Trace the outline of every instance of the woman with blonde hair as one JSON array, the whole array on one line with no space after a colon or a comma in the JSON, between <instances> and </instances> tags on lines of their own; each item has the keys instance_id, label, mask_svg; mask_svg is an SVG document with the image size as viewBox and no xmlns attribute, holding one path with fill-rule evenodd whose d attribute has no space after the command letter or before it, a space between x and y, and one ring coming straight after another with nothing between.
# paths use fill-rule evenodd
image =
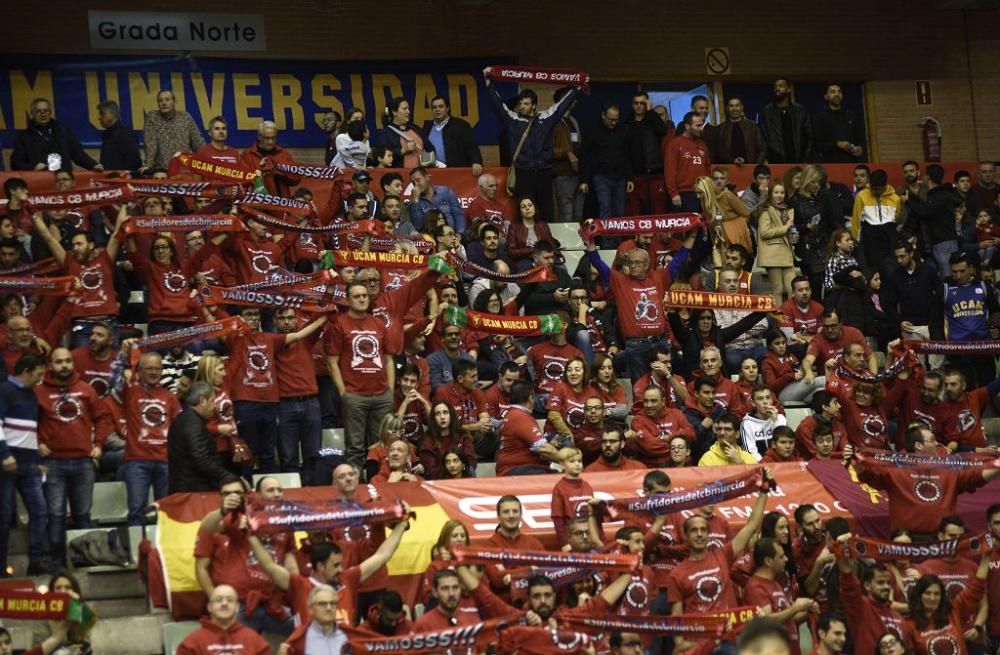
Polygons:
<instances>
[{"instance_id":1,"label":"woman with blonde hair","mask_svg":"<svg viewBox=\"0 0 1000 655\"><path fill-rule=\"evenodd\" d=\"M793 245L798 239L798 232L794 225L794 211L787 206L785 186L781 183L776 183L769 188L768 195L758 221L758 252L757 265L765 268L772 291L775 307L781 306L785 296L792 297L792 281L795 277Z\"/></svg>"},{"instance_id":2,"label":"woman with blonde hair","mask_svg":"<svg viewBox=\"0 0 1000 655\"><path fill-rule=\"evenodd\" d=\"M206 382L216 390L214 398L215 416L207 423L206 428L214 437L216 451L223 456L223 466L237 475L242 475L244 465L252 462L252 456L246 442L238 436L234 413L233 403L228 391L226 380L227 370L223 359L215 355L206 354L201 356L195 374L194 382Z\"/></svg>"},{"instance_id":3,"label":"woman with blonde hair","mask_svg":"<svg viewBox=\"0 0 1000 655\"><path fill-rule=\"evenodd\" d=\"M798 190L794 195L786 182L786 204L793 210L794 224L798 231L799 239L794 249L801 262L802 273L809 278L814 299L821 300L826 266L825 250L834 229L843 225L844 216L839 204L826 190L826 172L820 165L808 165L802 170Z\"/></svg>"},{"instance_id":4,"label":"woman with blonde hair","mask_svg":"<svg viewBox=\"0 0 1000 655\"><path fill-rule=\"evenodd\" d=\"M702 176L695 181L695 192L701 204L702 212L708 227L712 245L713 266L720 269L723 264L725 248L731 244L737 244L743 246L749 254L754 252L754 244L749 230L748 219L751 211L733 192L727 189L720 191L710 177Z\"/></svg>"}]
</instances>

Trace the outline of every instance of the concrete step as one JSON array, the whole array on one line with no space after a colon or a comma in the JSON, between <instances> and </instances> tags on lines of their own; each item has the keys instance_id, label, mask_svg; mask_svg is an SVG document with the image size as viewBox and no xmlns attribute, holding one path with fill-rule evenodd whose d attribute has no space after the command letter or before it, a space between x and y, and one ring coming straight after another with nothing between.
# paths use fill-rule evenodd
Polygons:
<instances>
[{"instance_id":1,"label":"concrete step","mask_svg":"<svg viewBox=\"0 0 1000 655\"><path fill-rule=\"evenodd\" d=\"M168 612L117 618L103 618L95 625L91 635L92 652L104 655L157 655L163 652L162 637L162 626L171 620Z\"/></svg>"},{"instance_id":2,"label":"concrete step","mask_svg":"<svg viewBox=\"0 0 1000 655\"><path fill-rule=\"evenodd\" d=\"M109 619L127 617L135 618L135 617L148 615L148 609L146 600L141 598L115 598L117 599L99 600L88 600L87 605L99 616L101 621Z\"/></svg>"}]
</instances>

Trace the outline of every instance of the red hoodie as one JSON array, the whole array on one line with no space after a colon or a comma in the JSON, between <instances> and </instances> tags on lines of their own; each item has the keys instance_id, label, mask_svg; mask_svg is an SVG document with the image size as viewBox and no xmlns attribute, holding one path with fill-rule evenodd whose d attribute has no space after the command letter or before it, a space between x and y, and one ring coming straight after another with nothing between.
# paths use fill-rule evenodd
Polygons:
<instances>
[{"instance_id":1,"label":"red hoodie","mask_svg":"<svg viewBox=\"0 0 1000 655\"><path fill-rule=\"evenodd\" d=\"M56 380L50 370L42 383L34 389L39 406L39 443L45 445L52 451L50 456L57 459L89 458L94 445L103 448L107 436L114 428L110 414L92 387L80 378L75 371L65 384Z\"/></svg>"},{"instance_id":2,"label":"red hoodie","mask_svg":"<svg viewBox=\"0 0 1000 655\"><path fill-rule=\"evenodd\" d=\"M266 154L261 152L258 144L256 143L242 151L239 161L241 165L251 169L259 169L261 160L265 156L275 163L288 164L296 164L295 160L289 151L276 144L272 152ZM262 176L263 183L270 194L288 198L292 195L292 187L298 185L301 180L300 176L276 173L269 173Z\"/></svg>"},{"instance_id":3,"label":"red hoodie","mask_svg":"<svg viewBox=\"0 0 1000 655\"><path fill-rule=\"evenodd\" d=\"M267 641L256 632L246 627L237 621L228 628L223 628L215 624L208 618L201 618L202 627L188 635L179 645L176 651L176 655L216 655L221 652L239 653L241 655L270 655L271 649Z\"/></svg>"}]
</instances>

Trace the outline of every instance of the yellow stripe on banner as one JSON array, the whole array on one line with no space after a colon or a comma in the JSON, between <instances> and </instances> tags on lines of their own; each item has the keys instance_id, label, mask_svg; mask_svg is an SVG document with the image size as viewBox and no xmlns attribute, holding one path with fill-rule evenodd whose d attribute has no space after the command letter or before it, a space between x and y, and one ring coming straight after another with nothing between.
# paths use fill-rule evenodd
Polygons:
<instances>
[{"instance_id":1,"label":"yellow stripe on banner","mask_svg":"<svg viewBox=\"0 0 1000 655\"><path fill-rule=\"evenodd\" d=\"M195 543L201 521L183 522L172 519L164 511L158 511L157 522L157 544L166 574L167 589L172 592L202 591L195 575L194 554Z\"/></svg>"},{"instance_id":2,"label":"yellow stripe on banner","mask_svg":"<svg viewBox=\"0 0 1000 655\"><path fill-rule=\"evenodd\" d=\"M410 528L405 534L399 548L387 565L389 575L424 574L431 561L431 552L438 539L442 527L450 518L439 504L425 506L412 507L417 519L411 521Z\"/></svg>"}]
</instances>

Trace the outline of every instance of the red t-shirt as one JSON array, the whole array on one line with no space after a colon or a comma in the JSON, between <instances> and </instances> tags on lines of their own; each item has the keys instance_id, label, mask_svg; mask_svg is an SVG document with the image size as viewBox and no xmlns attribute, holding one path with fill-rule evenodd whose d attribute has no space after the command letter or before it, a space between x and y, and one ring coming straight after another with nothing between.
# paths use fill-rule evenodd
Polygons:
<instances>
[{"instance_id":1,"label":"red t-shirt","mask_svg":"<svg viewBox=\"0 0 1000 655\"><path fill-rule=\"evenodd\" d=\"M969 624L965 623L967 616L974 615L985 590L984 583L977 578L973 578L968 587L955 598L947 626L938 626L932 617L928 622L928 626L921 630L911 617L908 621L914 642L913 652L919 655L964 655L968 653L964 633Z\"/></svg>"},{"instance_id":2,"label":"red t-shirt","mask_svg":"<svg viewBox=\"0 0 1000 655\"><path fill-rule=\"evenodd\" d=\"M990 555L988 576L987 579L987 590L989 607L994 608L1000 607L1000 551L994 549ZM1000 635L1000 611L993 611L989 613L987 624L987 631L989 635Z\"/></svg>"},{"instance_id":3,"label":"red t-shirt","mask_svg":"<svg viewBox=\"0 0 1000 655\"><path fill-rule=\"evenodd\" d=\"M361 567L356 565L343 570L340 577L340 584L338 588L337 622L349 625L356 624L358 590L361 584ZM312 619L309 607L308 596L313 587L320 581L297 574L291 574L289 580L289 586L287 592L287 598L297 626Z\"/></svg>"},{"instance_id":4,"label":"red t-shirt","mask_svg":"<svg viewBox=\"0 0 1000 655\"><path fill-rule=\"evenodd\" d=\"M745 585L743 595L743 604L757 607L768 606L775 612L787 610L795 599L789 596L784 586L777 581L764 578L760 576L753 575ZM791 651L793 655L800 652L798 641L798 627L794 621L788 620L786 624L791 642Z\"/></svg>"},{"instance_id":5,"label":"red t-shirt","mask_svg":"<svg viewBox=\"0 0 1000 655\"><path fill-rule=\"evenodd\" d=\"M810 341L806 354L814 356L816 360L813 366L814 372L822 371L827 360L842 354L847 345L855 343L861 344L864 348L864 355L866 359L871 355L871 350L860 330L853 327L843 325L840 338L830 341L822 330L816 334Z\"/></svg>"},{"instance_id":6,"label":"red t-shirt","mask_svg":"<svg viewBox=\"0 0 1000 655\"><path fill-rule=\"evenodd\" d=\"M483 396L485 411L489 414L491 418L502 421L505 417L510 407L510 397L509 392L505 392L500 388L499 384L494 384L483 392Z\"/></svg>"},{"instance_id":7,"label":"red t-shirt","mask_svg":"<svg viewBox=\"0 0 1000 655\"><path fill-rule=\"evenodd\" d=\"M227 377L233 401L248 401L270 403L277 403L279 399L277 379L276 354L285 344L286 335L266 332L252 332L252 333L230 336L227 343L230 356L227 365Z\"/></svg>"},{"instance_id":8,"label":"red t-shirt","mask_svg":"<svg viewBox=\"0 0 1000 655\"><path fill-rule=\"evenodd\" d=\"M940 520L943 516L955 513L958 494L971 492L985 484L982 471L970 470L953 471L944 469L903 469L871 464L861 464L857 466L858 479L884 491L889 495L890 526L892 530L904 527L916 533L933 534L937 532Z\"/></svg>"},{"instance_id":9,"label":"red t-shirt","mask_svg":"<svg viewBox=\"0 0 1000 655\"><path fill-rule=\"evenodd\" d=\"M49 374L44 382L33 389L39 404L38 429L38 442L50 448L52 458L89 458L94 445L102 447L109 432L113 430L111 416L93 389L74 374L69 384L60 387Z\"/></svg>"},{"instance_id":10,"label":"red t-shirt","mask_svg":"<svg viewBox=\"0 0 1000 655\"><path fill-rule=\"evenodd\" d=\"M618 323L622 337L626 339L632 338L664 335L668 328L662 300L671 283L670 275L666 267L648 271L645 278L638 280L615 270L611 271L610 283L612 292L619 308L618 315Z\"/></svg>"},{"instance_id":11,"label":"red t-shirt","mask_svg":"<svg viewBox=\"0 0 1000 655\"><path fill-rule=\"evenodd\" d=\"M560 381L553 386L548 398L546 409L550 411L555 411L559 413L570 429L575 431L581 427L585 420L584 407L587 399L599 396L593 388L586 384L579 393L568 383ZM543 428L546 433L555 433L555 427L548 420Z\"/></svg>"},{"instance_id":12,"label":"red t-shirt","mask_svg":"<svg viewBox=\"0 0 1000 655\"><path fill-rule=\"evenodd\" d=\"M798 358L790 353L780 357L770 351L763 357L761 372L764 382L771 390L775 396L779 395L784 388L795 381L795 373L800 364Z\"/></svg>"},{"instance_id":13,"label":"red t-shirt","mask_svg":"<svg viewBox=\"0 0 1000 655\"><path fill-rule=\"evenodd\" d=\"M141 460L167 462L167 437L171 422L182 410L176 396L160 386L149 388L137 383L125 385L123 401L127 425L127 435L124 457L126 461Z\"/></svg>"},{"instance_id":14,"label":"red t-shirt","mask_svg":"<svg viewBox=\"0 0 1000 655\"><path fill-rule=\"evenodd\" d=\"M810 300L804 311L793 299L789 299L780 306L779 310L783 317L784 326L792 328L795 333L800 334L816 335L819 331L820 323L820 318L824 310L823 305L814 300Z\"/></svg>"},{"instance_id":15,"label":"red t-shirt","mask_svg":"<svg viewBox=\"0 0 1000 655\"><path fill-rule=\"evenodd\" d=\"M110 393L111 373L111 366L115 358L114 352L110 351L104 360L98 360L88 346L82 346L71 351L75 370L80 377L92 387L99 397L105 397Z\"/></svg>"},{"instance_id":16,"label":"red t-shirt","mask_svg":"<svg viewBox=\"0 0 1000 655\"><path fill-rule=\"evenodd\" d=\"M689 558L676 566L670 574L666 584L668 596L673 603L680 599L683 603L684 613L703 613L728 609L737 606L737 597L735 587L730 578L730 570L735 560L732 548L728 547L707 551L704 558L697 560Z\"/></svg>"},{"instance_id":17,"label":"red t-shirt","mask_svg":"<svg viewBox=\"0 0 1000 655\"><path fill-rule=\"evenodd\" d=\"M660 417L650 417L643 413L634 416L631 429L637 433L637 437L626 441L625 453L635 456L647 466L652 467L666 466L670 456L670 440L675 436L683 436L689 444L693 443L695 435L692 425L678 409L666 408Z\"/></svg>"},{"instance_id":18,"label":"red t-shirt","mask_svg":"<svg viewBox=\"0 0 1000 655\"><path fill-rule=\"evenodd\" d=\"M150 319L188 323L196 323L197 315L189 303L189 277L181 267L175 264L163 265L137 253L131 253L129 259L132 263L135 271L146 285L149 295L147 304Z\"/></svg>"},{"instance_id":19,"label":"red t-shirt","mask_svg":"<svg viewBox=\"0 0 1000 655\"><path fill-rule=\"evenodd\" d=\"M616 385L614 393L606 391L597 384L592 381L592 385L604 404L606 410L614 410L619 405L625 405L627 401L625 386L620 384Z\"/></svg>"},{"instance_id":20,"label":"red t-shirt","mask_svg":"<svg viewBox=\"0 0 1000 655\"><path fill-rule=\"evenodd\" d=\"M819 424L816 416L811 415L804 418L795 430L797 454L806 459L812 459L816 457L816 451L814 439L814 434ZM837 418L831 424L834 441L833 451L841 451L847 442L847 436L842 422Z\"/></svg>"},{"instance_id":21,"label":"red t-shirt","mask_svg":"<svg viewBox=\"0 0 1000 655\"><path fill-rule=\"evenodd\" d=\"M240 531L227 529L219 533L212 533L199 528L194 545L194 557L210 558L209 571L214 585L228 584L234 587L241 601L245 600L248 594L253 591L261 593L266 598L272 594L274 586L269 574L260 567L244 534ZM288 551L291 533L262 538L262 543L274 560L280 564Z\"/></svg>"},{"instance_id":22,"label":"red t-shirt","mask_svg":"<svg viewBox=\"0 0 1000 655\"><path fill-rule=\"evenodd\" d=\"M202 627L189 634L178 646L176 651L177 655L213 655L217 653L232 653L242 655L267 655L271 653L270 645L265 639L252 629L248 628L238 621L234 622L229 628L224 629L216 625L208 618L201 619Z\"/></svg>"},{"instance_id":23,"label":"red t-shirt","mask_svg":"<svg viewBox=\"0 0 1000 655\"><path fill-rule=\"evenodd\" d=\"M582 353L574 346L567 344L557 346L549 341L545 341L534 345L528 349L527 354L535 373L535 384L536 392L546 394L551 393L557 383L562 382L567 362L574 357L583 357Z\"/></svg>"},{"instance_id":24,"label":"red t-shirt","mask_svg":"<svg viewBox=\"0 0 1000 655\"><path fill-rule=\"evenodd\" d=\"M583 470L587 473L608 472L635 470L646 470L648 467L640 461L622 456L618 465L616 466L609 464L601 456Z\"/></svg>"},{"instance_id":25,"label":"red t-shirt","mask_svg":"<svg viewBox=\"0 0 1000 655\"><path fill-rule=\"evenodd\" d=\"M590 515L589 501L593 496L593 490L589 483L582 479L573 479L563 476L555 485L552 490L550 509L550 514L555 528L558 546L567 544L567 521L572 518Z\"/></svg>"},{"instance_id":26,"label":"red t-shirt","mask_svg":"<svg viewBox=\"0 0 1000 655\"><path fill-rule=\"evenodd\" d=\"M423 438L425 433L429 418L426 407L419 401L413 401L407 407L407 412L402 416L404 437L411 445L418 446ZM394 395L394 401L393 412L397 411L402 403L402 397L398 387Z\"/></svg>"},{"instance_id":27,"label":"red t-shirt","mask_svg":"<svg viewBox=\"0 0 1000 655\"><path fill-rule=\"evenodd\" d=\"M432 399L432 405L442 401L454 409L458 417L459 425L468 425L477 422L481 413L487 413L483 392L476 388L468 391L460 387L456 381L437 388Z\"/></svg>"},{"instance_id":28,"label":"red t-shirt","mask_svg":"<svg viewBox=\"0 0 1000 655\"><path fill-rule=\"evenodd\" d=\"M841 604L847 620L847 627L853 638L856 653L875 653L878 638L888 631L893 632L907 648L908 653L912 647L912 635L907 623L900 614L889 606L880 604L865 594L858 578L852 573L840 575Z\"/></svg>"},{"instance_id":29,"label":"red t-shirt","mask_svg":"<svg viewBox=\"0 0 1000 655\"><path fill-rule=\"evenodd\" d=\"M742 394L736 384L729 378L721 374L717 374L715 380L717 385L715 394L716 402L724 407L729 411L739 416L745 414L747 410L742 403ZM687 385L689 394L689 399L696 397L696 392L694 388L694 381L698 379L702 374L700 369L693 372Z\"/></svg>"},{"instance_id":30,"label":"red t-shirt","mask_svg":"<svg viewBox=\"0 0 1000 655\"><path fill-rule=\"evenodd\" d=\"M697 178L710 175L710 160L707 145L702 139L680 136L668 142L664 159L664 179L668 196L673 197L684 191L692 192Z\"/></svg>"},{"instance_id":31,"label":"red t-shirt","mask_svg":"<svg viewBox=\"0 0 1000 655\"><path fill-rule=\"evenodd\" d=\"M429 270L398 288L390 291L382 291L375 299L372 305L372 314L381 321L385 330L385 352L392 354L402 353L406 344L404 340L404 318L412 307L426 297L427 292L431 289L440 278L439 273Z\"/></svg>"},{"instance_id":32,"label":"red t-shirt","mask_svg":"<svg viewBox=\"0 0 1000 655\"><path fill-rule=\"evenodd\" d=\"M362 395L381 395L389 389L385 363L385 356L388 352L386 342L386 329L382 321L368 314L356 319L347 312L337 315L328 331L326 347L328 355L339 357L338 364L344 383L346 392Z\"/></svg>"},{"instance_id":33,"label":"red t-shirt","mask_svg":"<svg viewBox=\"0 0 1000 655\"><path fill-rule=\"evenodd\" d=\"M960 557L951 561L940 559L929 559L914 566L923 575L932 574L938 576L944 585L945 590L950 600L954 603L960 593L970 586L972 581L976 577L978 566L978 558L976 563L965 557ZM962 619L963 624L970 626L974 624L975 612L972 613Z\"/></svg>"},{"instance_id":34,"label":"red t-shirt","mask_svg":"<svg viewBox=\"0 0 1000 655\"><path fill-rule=\"evenodd\" d=\"M981 420L984 410L990 406L991 400L988 388L984 386L967 392L959 401L953 402L946 400L942 402L951 415L943 424L944 442L958 441L960 447L971 448L985 447L987 443L983 426Z\"/></svg>"},{"instance_id":35,"label":"red t-shirt","mask_svg":"<svg viewBox=\"0 0 1000 655\"><path fill-rule=\"evenodd\" d=\"M105 250L99 250L88 262L81 264L71 254L67 254L63 267L68 275L78 278L80 282L79 294L72 314L73 318L103 316L117 316L119 309L114 283L113 264Z\"/></svg>"},{"instance_id":36,"label":"red t-shirt","mask_svg":"<svg viewBox=\"0 0 1000 655\"><path fill-rule=\"evenodd\" d=\"M651 387L656 387L662 389L664 395L665 403L668 407L679 408L677 396L673 385L666 381L662 381L655 377L654 378L651 372L645 374L636 381L633 385L633 398L632 413L637 414L641 413L643 409L643 397L645 390ZM683 385L685 380L679 375L671 375L674 380Z\"/></svg>"},{"instance_id":37,"label":"red t-shirt","mask_svg":"<svg viewBox=\"0 0 1000 655\"><path fill-rule=\"evenodd\" d=\"M532 448L537 448L548 442L539 429L536 421L529 411L518 405L512 405L500 428L500 447L497 453L496 472L498 476L504 475L512 468L523 466L547 466L547 462L533 452Z\"/></svg>"},{"instance_id":38,"label":"red t-shirt","mask_svg":"<svg viewBox=\"0 0 1000 655\"><path fill-rule=\"evenodd\" d=\"M312 353L313 347L321 336L321 330L318 330L307 338L288 345L277 347L276 360L278 393L280 398L286 398L306 396L315 396L318 392L315 371L312 361Z\"/></svg>"},{"instance_id":39,"label":"red t-shirt","mask_svg":"<svg viewBox=\"0 0 1000 655\"><path fill-rule=\"evenodd\" d=\"M244 284L264 281L271 270L284 264L285 255L289 242L287 237L276 243L268 238L258 239L247 233L233 233L222 245L223 250L232 264L232 268L240 282Z\"/></svg>"},{"instance_id":40,"label":"red t-shirt","mask_svg":"<svg viewBox=\"0 0 1000 655\"><path fill-rule=\"evenodd\" d=\"M211 160L219 164L231 165L234 166L238 164L240 155L238 151L230 147L219 150L209 142L197 150L195 154L199 157Z\"/></svg>"},{"instance_id":41,"label":"red t-shirt","mask_svg":"<svg viewBox=\"0 0 1000 655\"><path fill-rule=\"evenodd\" d=\"M457 626L474 625L481 622L479 614L475 606L464 607L460 605L456 610L454 616L449 618L439 605L426 612L413 623L413 632L416 633L443 630L453 628Z\"/></svg>"}]
</instances>

